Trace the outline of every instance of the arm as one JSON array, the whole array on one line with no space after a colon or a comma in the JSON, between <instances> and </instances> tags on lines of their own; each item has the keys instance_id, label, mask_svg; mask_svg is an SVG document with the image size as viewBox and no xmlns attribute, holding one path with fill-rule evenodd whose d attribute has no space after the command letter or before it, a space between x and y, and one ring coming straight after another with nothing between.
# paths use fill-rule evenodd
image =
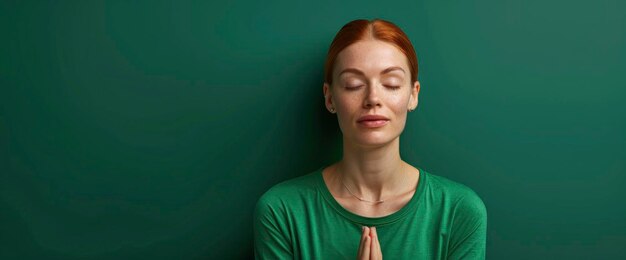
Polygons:
<instances>
[{"instance_id":1,"label":"arm","mask_svg":"<svg viewBox=\"0 0 626 260\"><path fill-rule=\"evenodd\" d=\"M276 209L271 206L271 200L266 197L268 196L262 196L256 204L253 216L254 242L254 249L255 259L293 259L293 252L292 252L290 240L284 230L280 228L280 223L276 214L277 213Z\"/></svg>"},{"instance_id":2,"label":"arm","mask_svg":"<svg viewBox=\"0 0 626 260\"><path fill-rule=\"evenodd\" d=\"M471 193L459 200L455 206L454 217L451 227L450 248L448 255L448 259L485 259L486 251L487 210L484 204L480 198L475 193Z\"/></svg>"}]
</instances>

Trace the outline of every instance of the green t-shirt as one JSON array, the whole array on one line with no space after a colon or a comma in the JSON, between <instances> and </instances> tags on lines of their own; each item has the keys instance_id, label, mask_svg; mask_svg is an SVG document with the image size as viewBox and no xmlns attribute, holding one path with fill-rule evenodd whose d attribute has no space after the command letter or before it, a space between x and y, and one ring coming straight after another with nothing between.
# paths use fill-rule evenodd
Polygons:
<instances>
[{"instance_id":1,"label":"green t-shirt","mask_svg":"<svg viewBox=\"0 0 626 260\"><path fill-rule=\"evenodd\" d=\"M408 203L398 211L387 216L371 218L358 215L343 208L334 198L323 180L322 171L325 167L321 167L311 173L276 184L261 196L256 205L254 213L254 250L256 259L355 259L356 257L362 231L361 226L376 226L382 252L384 259L484 259L486 246L487 213L484 203L476 193L466 186L443 177L431 174L418 167L420 175L416 191Z\"/></svg>"}]
</instances>

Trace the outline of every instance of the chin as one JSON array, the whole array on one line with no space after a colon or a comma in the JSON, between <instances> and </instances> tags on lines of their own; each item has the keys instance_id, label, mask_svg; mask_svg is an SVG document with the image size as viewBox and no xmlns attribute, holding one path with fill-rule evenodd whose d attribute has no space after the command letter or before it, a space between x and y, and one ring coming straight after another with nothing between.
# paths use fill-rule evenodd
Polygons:
<instances>
[{"instance_id":1,"label":"chin","mask_svg":"<svg viewBox=\"0 0 626 260\"><path fill-rule=\"evenodd\" d=\"M357 145L362 146L370 147L379 146L383 146L388 144L392 142L398 138L400 136L390 136L382 134L365 134L356 138L354 141Z\"/></svg>"}]
</instances>

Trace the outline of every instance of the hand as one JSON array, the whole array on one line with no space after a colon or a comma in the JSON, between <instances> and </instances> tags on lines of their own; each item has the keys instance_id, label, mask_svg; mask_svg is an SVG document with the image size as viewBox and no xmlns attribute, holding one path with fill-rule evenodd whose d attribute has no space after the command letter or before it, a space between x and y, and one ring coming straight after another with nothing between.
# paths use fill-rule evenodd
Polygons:
<instances>
[{"instance_id":1,"label":"hand","mask_svg":"<svg viewBox=\"0 0 626 260\"><path fill-rule=\"evenodd\" d=\"M363 230L359 247L357 257L358 260L382 260L382 253L379 242L375 227L364 227Z\"/></svg>"}]
</instances>

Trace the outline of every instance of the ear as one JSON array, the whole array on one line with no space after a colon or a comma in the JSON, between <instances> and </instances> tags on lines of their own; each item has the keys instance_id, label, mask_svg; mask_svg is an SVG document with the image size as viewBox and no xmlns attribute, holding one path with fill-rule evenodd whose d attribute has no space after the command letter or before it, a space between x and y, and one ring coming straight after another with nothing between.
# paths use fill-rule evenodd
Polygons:
<instances>
[{"instance_id":1,"label":"ear","mask_svg":"<svg viewBox=\"0 0 626 260\"><path fill-rule=\"evenodd\" d=\"M334 108L334 105L332 101L332 92L328 83L324 82L323 87L323 92L325 99L325 105L328 111L329 110L330 112L331 108Z\"/></svg>"},{"instance_id":2,"label":"ear","mask_svg":"<svg viewBox=\"0 0 626 260\"><path fill-rule=\"evenodd\" d=\"M411 109L414 110L417 108L418 104L418 96L420 88L420 84L419 81L415 81L412 87L410 95L410 99L409 104L407 109Z\"/></svg>"}]
</instances>

